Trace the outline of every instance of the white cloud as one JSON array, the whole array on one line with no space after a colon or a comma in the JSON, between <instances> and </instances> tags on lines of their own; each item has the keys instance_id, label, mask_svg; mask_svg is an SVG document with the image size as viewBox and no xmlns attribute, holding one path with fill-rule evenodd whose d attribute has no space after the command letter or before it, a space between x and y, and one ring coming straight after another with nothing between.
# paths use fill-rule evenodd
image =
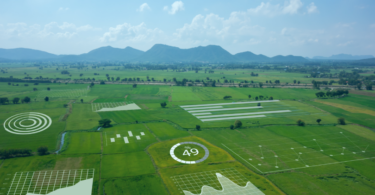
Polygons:
<instances>
[{"instance_id":1,"label":"white cloud","mask_svg":"<svg viewBox=\"0 0 375 195\"><path fill-rule=\"evenodd\" d=\"M144 23L138 24L140 25L132 26L131 24L125 23L124 24L120 24L115 27L113 27L109 28L109 31L104 33L102 37L101 36L100 41L104 42L107 41L111 42L118 41L129 41L133 42L146 41L151 41L163 35L163 31L159 29L155 28L155 29L148 29Z\"/></svg>"},{"instance_id":2,"label":"white cloud","mask_svg":"<svg viewBox=\"0 0 375 195\"><path fill-rule=\"evenodd\" d=\"M286 14L294 14L298 13L298 12L302 7L303 5L301 1L299 0L290 0L288 5L288 3L285 4L285 5L282 12Z\"/></svg>"},{"instance_id":3,"label":"white cloud","mask_svg":"<svg viewBox=\"0 0 375 195\"><path fill-rule=\"evenodd\" d=\"M309 14L316 13L318 12L317 6L314 6L316 5L312 2L308 7L307 5L307 9Z\"/></svg>"},{"instance_id":4,"label":"white cloud","mask_svg":"<svg viewBox=\"0 0 375 195\"><path fill-rule=\"evenodd\" d=\"M251 8L247 10L247 13L254 15L263 15L271 17L278 15L287 14L293 15L298 13L302 13L303 3L299 0L289 0L284 3L284 5L276 4L272 4L268 2L266 3L262 2L260 5L255 8ZM306 7L309 13L314 13L318 12L317 5L316 7L314 3L312 3Z\"/></svg>"},{"instance_id":5,"label":"white cloud","mask_svg":"<svg viewBox=\"0 0 375 195\"><path fill-rule=\"evenodd\" d=\"M163 10L166 11L168 11L169 14L173 15L177 13L179 11L185 10L184 9L184 5L182 1L175 1L171 6L170 10L168 6L164 6Z\"/></svg>"},{"instance_id":6,"label":"white cloud","mask_svg":"<svg viewBox=\"0 0 375 195\"><path fill-rule=\"evenodd\" d=\"M70 9L67 7L63 8L65 7L61 7L57 10L60 11L68 11Z\"/></svg>"},{"instance_id":7,"label":"white cloud","mask_svg":"<svg viewBox=\"0 0 375 195\"><path fill-rule=\"evenodd\" d=\"M49 38L47 37L56 38L65 38L69 39L81 32L85 31L98 30L98 28L95 28L89 25L79 26L73 25L75 24L65 22L59 25L57 22L52 22L42 26L37 24L31 25L24 23L10 23L0 28L0 35L4 38Z\"/></svg>"},{"instance_id":8,"label":"white cloud","mask_svg":"<svg viewBox=\"0 0 375 195\"><path fill-rule=\"evenodd\" d=\"M143 3L139 8L138 10L137 8L137 11L142 12L146 10L151 10L150 6L146 3Z\"/></svg>"},{"instance_id":9,"label":"white cloud","mask_svg":"<svg viewBox=\"0 0 375 195\"><path fill-rule=\"evenodd\" d=\"M246 13L240 12L232 12L229 18L225 19L215 14L201 15L196 15L190 23L186 24L181 28L177 29L173 36L183 41L192 42L200 40L204 40L211 43L219 41L238 42L247 42L250 44L257 44L260 40L255 38L263 35L264 28L256 25L251 25L250 19Z\"/></svg>"}]
</instances>

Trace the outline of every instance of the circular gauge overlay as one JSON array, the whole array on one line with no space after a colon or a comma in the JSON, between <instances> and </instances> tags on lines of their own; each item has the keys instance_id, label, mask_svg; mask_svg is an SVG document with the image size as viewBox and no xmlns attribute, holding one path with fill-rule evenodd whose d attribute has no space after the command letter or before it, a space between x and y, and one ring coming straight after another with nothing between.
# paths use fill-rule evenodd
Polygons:
<instances>
[{"instance_id":1,"label":"circular gauge overlay","mask_svg":"<svg viewBox=\"0 0 375 195\"><path fill-rule=\"evenodd\" d=\"M203 145L199 143L195 142L183 142L175 144L172 148L171 147L170 154L173 159L181 163L188 164L196 164L201 162L207 159L209 155L209 150ZM181 159L186 159L188 158L190 160L183 160Z\"/></svg>"},{"instance_id":2,"label":"circular gauge overlay","mask_svg":"<svg viewBox=\"0 0 375 195\"><path fill-rule=\"evenodd\" d=\"M42 113L32 112L25 112L27 113L22 113L14 115L8 118L4 123L4 129L10 133L20 135L26 135L35 134L43 131L50 127L52 123L52 119L49 116Z\"/></svg>"}]
</instances>

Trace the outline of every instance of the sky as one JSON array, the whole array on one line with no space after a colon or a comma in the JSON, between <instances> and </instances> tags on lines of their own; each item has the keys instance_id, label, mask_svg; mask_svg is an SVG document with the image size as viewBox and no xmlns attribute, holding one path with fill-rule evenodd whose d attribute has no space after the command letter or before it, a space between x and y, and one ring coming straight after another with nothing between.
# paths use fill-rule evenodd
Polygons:
<instances>
[{"instance_id":1,"label":"sky","mask_svg":"<svg viewBox=\"0 0 375 195\"><path fill-rule=\"evenodd\" d=\"M179 1L167 0L150 1L126 0L110 0L104 1L88 0L0 0L0 48L27 48L36 49L56 54L82 54L103 46L110 46L118 48L132 47L144 51L148 50L155 44L164 44L184 48L190 48L199 46L218 45L233 54L246 51L269 56L282 55L295 55L307 57L320 56L328 56L342 53L356 55L375 55L375 0L217 0L183 0Z\"/></svg>"}]
</instances>

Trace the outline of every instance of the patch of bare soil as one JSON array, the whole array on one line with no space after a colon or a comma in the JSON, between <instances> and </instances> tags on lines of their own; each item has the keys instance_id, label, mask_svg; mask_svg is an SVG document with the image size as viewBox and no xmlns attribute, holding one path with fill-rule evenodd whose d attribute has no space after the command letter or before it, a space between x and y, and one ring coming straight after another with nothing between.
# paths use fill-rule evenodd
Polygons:
<instances>
[{"instance_id":1,"label":"patch of bare soil","mask_svg":"<svg viewBox=\"0 0 375 195\"><path fill-rule=\"evenodd\" d=\"M123 98L127 99L128 95L127 95Z\"/></svg>"},{"instance_id":2,"label":"patch of bare soil","mask_svg":"<svg viewBox=\"0 0 375 195\"><path fill-rule=\"evenodd\" d=\"M68 158L62 159L56 162L54 169L55 170L65 170L76 169L80 169L81 167L82 157L71 157L73 158Z\"/></svg>"},{"instance_id":3,"label":"patch of bare soil","mask_svg":"<svg viewBox=\"0 0 375 195\"><path fill-rule=\"evenodd\" d=\"M172 96L169 96L168 98L168 102L169 100L171 103L172 99Z\"/></svg>"}]
</instances>

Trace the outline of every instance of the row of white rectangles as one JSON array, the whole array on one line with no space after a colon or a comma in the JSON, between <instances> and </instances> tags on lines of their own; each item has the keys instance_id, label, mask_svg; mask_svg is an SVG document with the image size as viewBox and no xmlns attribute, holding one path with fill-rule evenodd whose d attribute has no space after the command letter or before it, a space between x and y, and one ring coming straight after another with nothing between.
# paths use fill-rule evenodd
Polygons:
<instances>
[{"instance_id":1,"label":"row of white rectangles","mask_svg":"<svg viewBox=\"0 0 375 195\"><path fill-rule=\"evenodd\" d=\"M124 137L124 141L125 143L129 143L128 137ZM133 137L133 135L131 131L128 131L129 137ZM116 134L117 139L118 138L121 138L121 135L120 134ZM139 136L135 136L137 140L139 140L142 138ZM115 138L110 138L111 142L115 142ZM145 135L144 132L140 132L143 137Z\"/></svg>"}]
</instances>

